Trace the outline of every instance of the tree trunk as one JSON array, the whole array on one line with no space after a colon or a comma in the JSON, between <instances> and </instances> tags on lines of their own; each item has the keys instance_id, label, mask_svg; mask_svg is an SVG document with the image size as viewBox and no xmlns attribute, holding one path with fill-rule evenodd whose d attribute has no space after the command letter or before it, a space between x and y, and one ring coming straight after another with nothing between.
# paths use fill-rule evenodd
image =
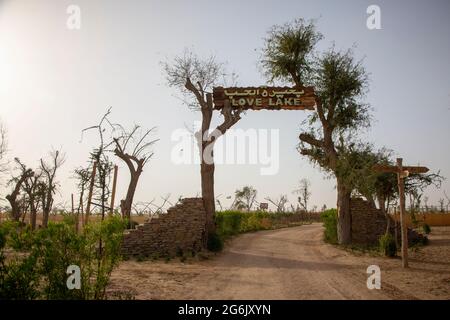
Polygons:
<instances>
[{"instance_id":1,"label":"tree trunk","mask_svg":"<svg viewBox=\"0 0 450 320\"><path fill-rule=\"evenodd\" d=\"M32 204L31 203L30 215L30 219L31 229L34 230L35 230L36 226L37 215L37 211L34 205Z\"/></svg>"},{"instance_id":2,"label":"tree trunk","mask_svg":"<svg viewBox=\"0 0 450 320\"><path fill-rule=\"evenodd\" d=\"M47 228L48 224L49 216L49 210L45 209L44 208L43 213L42 226L43 228Z\"/></svg>"},{"instance_id":3,"label":"tree trunk","mask_svg":"<svg viewBox=\"0 0 450 320\"><path fill-rule=\"evenodd\" d=\"M206 213L206 226L205 243L209 234L215 232L215 208L214 185L214 178L215 164L208 164L202 161L201 168L201 178L202 196Z\"/></svg>"},{"instance_id":4,"label":"tree trunk","mask_svg":"<svg viewBox=\"0 0 450 320\"><path fill-rule=\"evenodd\" d=\"M137 186L140 175L140 172L133 172L135 173L130 172L131 177L127 192L126 197L121 203L121 208L123 217L128 219L129 225L131 222L131 212L134 196Z\"/></svg>"},{"instance_id":5,"label":"tree trunk","mask_svg":"<svg viewBox=\"0 0 450 320\"><path fill-rule=\"evenodd\" d=\"M386 199L384 195L385 194L380 194L376 197L378 198L379 208L381 212L385 215L386 221L386 229L385 233L387 236L390 232L391 226L391 220L389 216L388 212L386 208Z\"/></svg>"},{"instance_id":6,"label":"tree trunk","mask_svg":"<svg viewBox=\"0 0 450 320\"><path fill-rule=\"evenodd\" d=\"M13 194L9 195L7 195L6 198L9 202L11 206L11 216L14 221L19 221L20 219L20 207L18 203L16 201L16 196Z\"/></svg>"},{"instance_id":7,"label":"tree trunk","mask_svg":"<svg viewBox=\"0 0 450 320\"><path fill-rule=\"evenodd\" d=\"M337 227L338 243L346 245L351 243L351 223L350 202L351 192L338 178L337 183L337 192L338 190L337 200L338 216Z\"/></svg>"}]
</instances>

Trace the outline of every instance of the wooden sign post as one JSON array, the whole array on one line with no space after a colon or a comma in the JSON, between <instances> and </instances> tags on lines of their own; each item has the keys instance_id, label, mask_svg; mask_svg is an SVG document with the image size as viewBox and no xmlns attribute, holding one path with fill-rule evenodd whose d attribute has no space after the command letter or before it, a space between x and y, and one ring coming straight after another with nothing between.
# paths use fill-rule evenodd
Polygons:
<instances>
[{"instance_id":1,"label":"wooden sign post","mask_svg":"<svg viewBox=\"0 0 450 320\"><path fill-rule=\"evenodd\" d=\"M404 179L409 176L410 173L425 173L429 171L428 167L412 166L403 166L402 158L397 158L397 166L377 165L373 166L373 170L377 172L397 173L398 186L399 192L400 212L401 234L401 245L402 267L407 269L408 265L408 243L407 228L405 218L406 215L405 204Z\"/></svg>"},{"instance_id":2,"label":"wooden sign post","mask_svg":"<svg viewBox=\"0 0 450 320\"><path fill-rule=\"evenodd\" d=\"M221 110L225 105L225 101L229 101L231 108L237 108L245 110L259 110L263 109L270 110L313 110L316 103L316 96L313 87L264 87L228 87L230 88L217 87L213 88L213 92L214 108Z\"/></svg>"}]
</instances>

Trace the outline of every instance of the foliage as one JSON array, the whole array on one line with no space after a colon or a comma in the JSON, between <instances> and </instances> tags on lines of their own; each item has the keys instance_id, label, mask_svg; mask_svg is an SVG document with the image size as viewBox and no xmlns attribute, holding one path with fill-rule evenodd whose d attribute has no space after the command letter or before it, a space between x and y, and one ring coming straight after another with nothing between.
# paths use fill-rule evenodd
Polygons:
<instances>
[{"instance_id":1,"label":"foliage","mask_svg":"<svg viewBox=\"0 0 450 320\"><path fill-rule=\"evenodd\" d=\"M217 233L213 232L215 233L209 233L207 243L207 248L209 251L216 252L222 251L224 245L222 237Z\"/></svg>"},{"instance_id":2,"label":"foliage","mask_svg":"<svg viewBox=\"0 0 450 320\"><path fill-rule=\"evenodd\" d=\"M325 227L324 233L324 237L325 241L332 244L337 244L338 242L337 231L337 209L328 209L321 213L321 220L323 221L324 229Z\"/></svg>"},{"instance_id":3,"label":"foliage","mask_svg":"<svg viewBox=\"0 0 450 320\"><path fill-rule=\"evenodd\" d=\"M119 217L110 217L101 222L88 224L80 234L76 232L74 220L66 219L60 223L50 222L47 228L26 234L32 244L28 247L18 246L22 249L26 247L27 251L20 257L14 257L6 262L3 250L7 243L18 243L16 232L27 232L26 229L19 230L12 224L8 225L2 224L0 230L0 282L1 280L0 295L3 299L32 299L36 298L45 299L106 299L106 291L111 272L120 260L120 246L122 241L125 224ZM81 290L68 290L66 283L68 277L66 270L69 265L76 265L80 267L81 275Z\"/></svg>"},{"instance_id":4,"label":"foliage","mask_svg":"<svg viewBox=\"0 0 450 320\"><path fill-rule=\"evenodd\" d=\"M256 198L257 192L257 191L254 187L250 186L245 186L240 190L236 190L235 192L235 196L234 207L240 210L244 209L248 211L250 211L252 208Z\"/></svg>"},{"instance_id":5,"label":"foliage","mask_svg":"<svg viewBox=\"0 0 450 320\"><path fill-rule=\"evenodd\" d=\"M424 223L422 227L423 228L423 232L428 235L429 234L431 233L431 227L426 223Z\"/></svg>"},{"instance_id":6,"label":"foliage","mask_svg":"<svg viewBox=\"0 0 450 320\"><path fill-rule=\"evenodd\" d=\"M396 256L397 252L397 248L395 240L393 236L389 233L382 235L379 239L379 244L380 250L385 256L392 257Z\"/></svg>"},{"instance_id":7,"label":"foliage","mask_svg":"<svg viewBox=\"0 0 450 320\"><path fill-rule=\"evenodd\" d=\"M289 221L289 217L295 217L299 214L283 212L274 212L258 211L246 212L235 210L230 210L226 211L217 211L215 217L217 235L224 239L241 233L272 229L286 225L286 220Z\"/></svg>"},{"instance_id":8,"label":"foliage","mask_svg":"<svg viewBox=\"0 0 450 320\"><path fill-rule=\"evenodd\" d=\"M297 200L299 204L303 210L308 211L308 203L311 196L311 184L309 180L305 178L304 178L300 180L299 185L299 189L298 189L293 192L299 195Z\"/></svg>"},{"instance_id":9,"label":"foliage","mask_svg":"<svg viewBox=\"0 0 450 320\"><path fill-rule=\"evenodd\" d=\"M312 69L312 52L316 44L322 39L322 35L317 31L313 21L306 22L302 19L297 19L292 22L282 25L276 25L271 28L265 41L265 45L262 51L262 57L261 61L265 76L271 81L278 80L284 81L288 78L294 78L294 82L298 83L302 83L307 75Z\"/></svg>"}]
</instances>

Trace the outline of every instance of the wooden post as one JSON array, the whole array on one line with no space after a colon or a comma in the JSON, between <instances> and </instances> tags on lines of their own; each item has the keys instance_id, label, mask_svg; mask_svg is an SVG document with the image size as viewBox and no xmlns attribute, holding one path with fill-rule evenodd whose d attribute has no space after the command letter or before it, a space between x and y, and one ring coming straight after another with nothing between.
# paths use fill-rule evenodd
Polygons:
<instances>
[{"instance_id":1,"label":"wooden post","mask_svg":"<svg viewBox=\"0 0 450 320\"><path fill-rule=\"evenodd\" d=\"M117 181L118 167L116 164L114 167L114 170L113 183L111 199L110 212L110 216L112 216L113 215L114 207L115 198L116 190Z\"/></svg>"},{"instance_id":2,"label":"wooden post","mask_svg":"<svg viewBox=\"0 0 450 320\"><path fill-rule=\"evenodd\" d=\"M408 238L406 222L405 202L404 179L411 173L416 173L414 174L425 173L429 171L428 167L414 166L403 166L402 158L397 158L397 166L383 165L374 165L372 169L378 172L397 173L398 183L399 197L400 203L399 208L400 214L401 236L402 244L401 242L402 265L404 268L408 268ZM396 238L397 241L397 235Z\"/></svg>"},{"instance_id":3,"label":"wooden post","mask_svg":"<svg viewBox=\"0 0 450 320\"><path fill-rule=\"evenodd\" d=\"M97 164L97 162L94 162L91 177L89 192L88 196L88 200L85 214L85 218L84 225L87 225L88 223L90 212L90 207L92 199L93 192L95 180Z\"/></svg>"},{"instance_id":4,"label":"wooden post","mask_svg":"<svg viewBox=\"0 0 450 320\"><path fill-rule=\"evenodd\" d=\"M404 180L404 174L403 169L402 158L397 158L397 164L398 170L397 174L398 178L399 200L400 204L401 236L401 242L402 268L408 268L408 241L406 221L405 204Z\"/></svg>"},{"instance_id":5,"label":"wooden post","mask_svg":"<svg viewBox=\"0 0 450 320\"><path fill-rule=\"evenodd\" d=\"M71 214L74 215L74 196L75 195L71 194Z\"/></svg>"}]
</instances>

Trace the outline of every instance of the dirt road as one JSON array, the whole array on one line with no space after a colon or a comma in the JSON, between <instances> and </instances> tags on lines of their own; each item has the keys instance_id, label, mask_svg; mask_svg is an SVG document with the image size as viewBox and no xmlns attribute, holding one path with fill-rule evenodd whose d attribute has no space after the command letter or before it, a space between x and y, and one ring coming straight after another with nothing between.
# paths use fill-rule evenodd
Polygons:
<instances>
[{"instance_id":1,"label":"dirt road","mask_svg":"<svg viewBox=\"0 0 450 320\"><path fill-rule=\"evenodd\" d=\"M322 239L322 224L303 225L304 226L245 234L237 237L227 244L225 251L218 256L206 261L171 262L131 261L124 262L113 275L113 288L132 290L138 299L400 299L437 298L429 293L423 283L417 286L413 283L422 269L413 267L405 274L401 269L399 260L367 255L358 256L324 243ZM382 272L382 290L369 290L366 285L367 277L366 268L372 264L380 265ZM449 299L450 283L443 283L444 289L437 297ZM432 274L437 275L439 270L429 270ZM423 291L417 296L415 288ZM438 266L446 270L449 265Z\"/></svg>"}]
</instances>

